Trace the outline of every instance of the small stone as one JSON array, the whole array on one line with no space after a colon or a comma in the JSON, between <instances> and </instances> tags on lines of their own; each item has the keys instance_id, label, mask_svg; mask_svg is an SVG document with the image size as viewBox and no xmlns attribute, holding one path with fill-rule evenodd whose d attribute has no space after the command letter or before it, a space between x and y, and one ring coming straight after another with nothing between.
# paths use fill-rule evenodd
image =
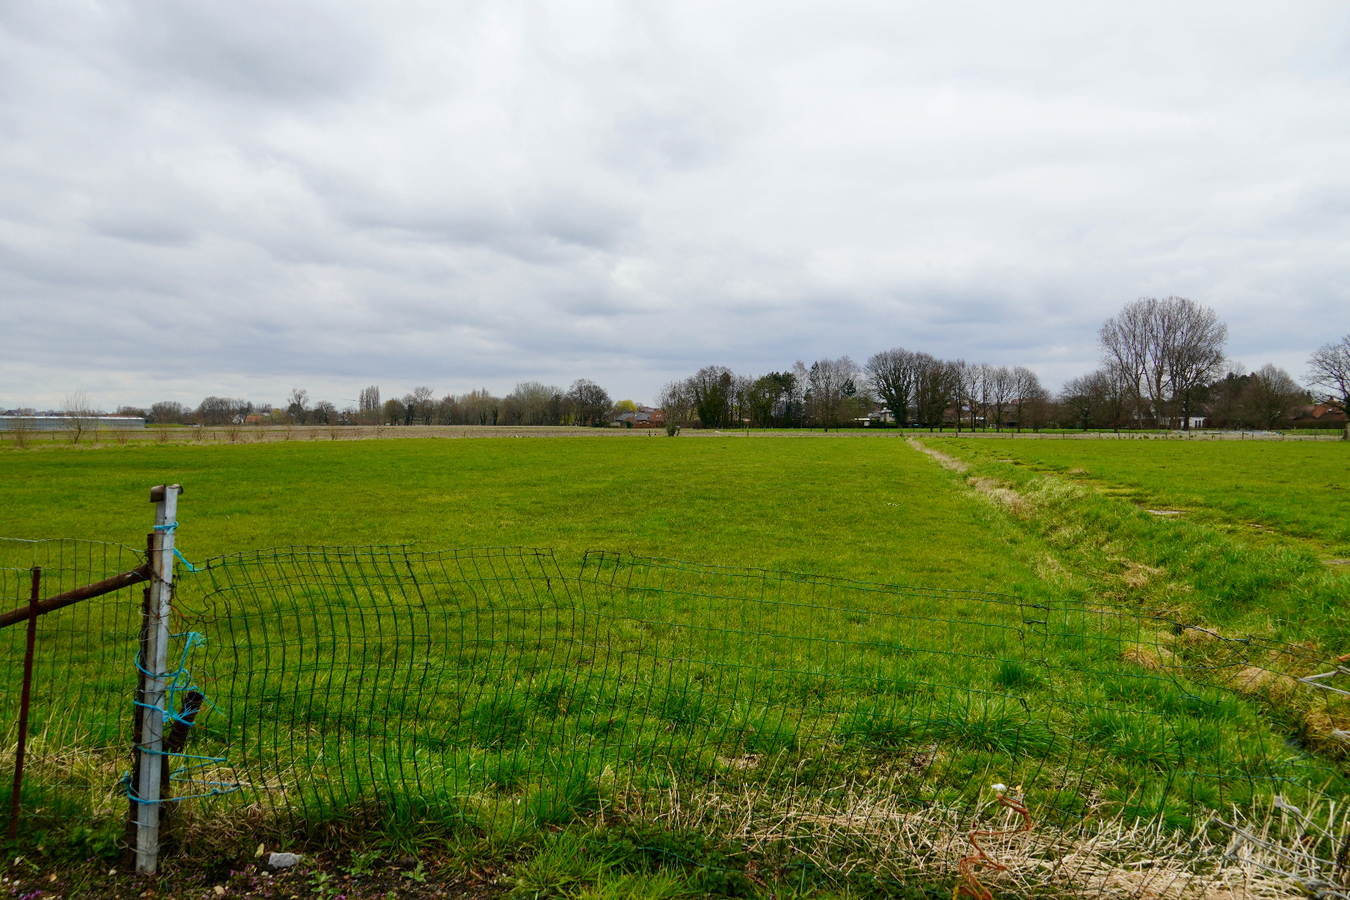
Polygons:
<instances>
[{"instance_id":1,"label":"small stone","mask_svg":"<svg viewBox=\"0 0 1350 900\"><path fill-rule=\"evenodd\" d=\"M268 865L275 869L289 868L295 866L303 857L299 854L284 852L274 852L269 855L268 860Z\"/></svg>"},{"instance_id":2,"label":"small stone","mask_svg":"<svg viewBox=\"0 0 1350 900\"><path fill-rule=\"evenodd\" d=\"M224 887L220 885L216 885L213 889L214 893L218 896L223 896L226 892Z\"/></svg>"}]
</instances>

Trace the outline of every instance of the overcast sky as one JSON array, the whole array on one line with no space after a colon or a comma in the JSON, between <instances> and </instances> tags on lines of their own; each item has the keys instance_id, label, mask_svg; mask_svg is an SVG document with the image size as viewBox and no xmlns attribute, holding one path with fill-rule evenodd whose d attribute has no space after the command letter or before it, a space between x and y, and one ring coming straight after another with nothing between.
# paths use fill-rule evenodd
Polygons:
<instances>
[{"instance_id":1,"label":"overcast sky","mask_svg":"<svg viewBox=\"0 0 1350 900\"><path fill-rule=\"evenodd\" d=\"M1138 296L1181 295L1216 309L1230 329L1229 354L1252 368L1271 361L1300 377L1310 351L1350 331L1350 4L1338 2L924 3L667 2L396 2L0 0L0 406L54 404L81 387L103 408L217 394L280 404L292 386L343 406L371 383L391 397L423 384L441 394L590 377L618 397L650 402L663 383L714 362L750 376L844 353L859 361L895 345L973 361L1032 366L1051 388L1096 366L1098 326Z\"/></svg>"}]
</instances>

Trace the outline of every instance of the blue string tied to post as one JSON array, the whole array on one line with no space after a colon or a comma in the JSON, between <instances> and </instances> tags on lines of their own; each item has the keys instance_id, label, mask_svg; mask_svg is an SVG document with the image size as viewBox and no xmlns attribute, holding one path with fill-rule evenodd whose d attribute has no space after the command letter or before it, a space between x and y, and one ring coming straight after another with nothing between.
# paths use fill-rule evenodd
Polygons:
<instances>
[{"instance_id":1,"label":"blue string tied to post","mask_svg":"<svg viewBox=\"0 0 1350 900\"><path fill-rule=\"evenodd\" d=\"M139 708L161 711L164 725L180 724L188 728L196 727L196 709L189 718L176 710L178 694L195 691L201 699L199 704L219 713L219 708L209 700L192 678L188 668L189 656L194 649L205 645L205 636L197 631L171 635L172 638L186 638L178 666L175 670L159 673L151 672L143 666L139 651L135 662L137 670L148 677L167 679L164 709L135 699L132 704ZM170 780L199 784L207 788L204 792L170 797L168 802L227 794L240 790L240 784L208 781L198 782L184 776L190 771L227 762L227 757L205 756L138 746L139 752L186 760L186 764L179 767L170 774ZM131 773L127 772L121 780L128 799L139 804L166 802L163 798L157 801L144 800L133 793Z\"/></svg>"},{"instance_id":2,"label":"blue string tied to post","mask_svg":"<svg viewBox=\"0 0 1350 900\"><path fill-rule=\"evenodd\" d=\"M186 559L176 546L172 549L175 556L187 569L191 573L197 573L202 569L195 566ZM164 525L157 525L153 526L153 530L158 533L170 533L176 530L179 523L175 522Z\"/></svg>"}]
</instances>

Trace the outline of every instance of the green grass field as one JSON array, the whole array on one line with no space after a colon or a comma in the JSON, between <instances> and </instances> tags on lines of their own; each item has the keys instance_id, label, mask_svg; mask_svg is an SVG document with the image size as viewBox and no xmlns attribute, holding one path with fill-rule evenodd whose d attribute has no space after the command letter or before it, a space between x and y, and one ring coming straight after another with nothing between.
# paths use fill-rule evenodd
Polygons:
<instances>
[{"instance_id":1,"label":"green grass field","mask_svg":"<svg viewBox=\"0 0 1350 900\"><path fill-rule=\"evenodd\" d=\"M180 507L180 547L193 560L242 550L293 545L415 544L428 549L493 546L551 547L565 553L603 548L712 564L754 566L843 577L976 589L1027 587L1034 575L1007 546L1018 536L992 522L985 508L897 438L616 438L356 441L195 446L141 444L7 453L0 479L6 536L77 537L142 545L151 513L147 489L156 483L181 483L186 491Z\"/></svg>"},{"instance_id":2,"label":"green grass field","mask_svg":"<svg viewBox=\"0 0 1350 900\"><path fill-rule=\"evenodd\" d=\"M1258 527L1281 536L1306 540L1332 557L1350 557L1350 443L1066 441L1042 440L963 444L961 456L986 461L1008 457L1036 471L1060 474L1140 505L1177 509L1198 520L1221 526Z\"/></svg>"},{"instance_id":3,"label":"green grass field","mask_svg":"<svg viewBox=\"0 0 1350 900\"><path fill-rule=\"evenodd\" d=\"M0 451L3 537L80 537L143 545L154 483L183 483L178 545L194 563L255 548L411 544L417 553L270 553L218 561L184 602L218 635L202 663L210 692L248 706L201 733L203 751L271 755L261 782L295 780L293 800L328 823L344 823L371 789L417 772L417 794L390 800L412 818L377 826L405 835L428 833L429 817L461 823L451 843L470 865L523 853L517 885L573 897L619 878L656 877L616 850L606 877L553 867L560 840L611 848L669 842L657 861L694 857L706 864L674 893L755 891L743 879L708 883L707 872L745 869L764 823L779 822L777 841L814 866L801 891L878 889L830 875L831 866L913 878L901 859L856 867L858 835L821 824L851 819L885 799L910 809L975 810L994 778L1023 784L1038 816L1061 823L1157 817L1167 827L1221 841L1206 810L1258 810L1297 789L1343 795L1345 755L1333 734L1350 727L1344 704L1287 687L1313 661L1346 652L1346 571L1322 562L1344 539L1335 510L1302 511L1297 499L1317 496L1301 472L1337 486L1345 448L1335 444L1207 444L961 440L920 435L922 444L965 462L965 472L942 466L897 433L861 434L295 442L227 445L135 444ZM588 549L682 561L588 563L570 609L504 557L421 556L442 547L553 547L561 571L577 572ZM1003 595L890 592L831 578ZM72 678L106 681L93 640ZM656 803L669 834L640 827L642 803ZM82 647L74 616L50 646ZM466 608L464 572L490 575ZM1225 505L1226 485L1251 483L1242 505ZM745 794L744 834L724 795ZM668 799L692 789L698 814ZM1148 508L1186 509L1172 518Z\"/></svg>"}]
</instances>

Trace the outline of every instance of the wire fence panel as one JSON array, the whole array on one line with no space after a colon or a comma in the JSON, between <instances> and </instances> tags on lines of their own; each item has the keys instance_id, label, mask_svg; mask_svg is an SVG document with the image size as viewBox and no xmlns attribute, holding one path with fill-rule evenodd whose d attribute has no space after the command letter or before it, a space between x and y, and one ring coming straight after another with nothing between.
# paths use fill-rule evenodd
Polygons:
<instances>
[{"instance_id":1,"label":"wire fence panel","mask_svg":"<svg viewBox=\"0 0 1350 900\"><path fill-rule=\"evenodd\" d=\"M990 789L1024 799L1035 831L1017 838L1024 878L1168 893L1223 872L1242 832L1242 858L1287 873L1279 848L1295 841L1307 877L1334 866L1344 826L1346 695L1308 682L1336 675L1338 663L1304 647L1226 636L1130 608L1030 602L1012 595L932 590L597 553L562 561L546 550L506 549L418 552L405 548L314 548L229 555L181 577L175 607L174 696L199 689L208 699L175 766L176 826L243 815L292 831L414 822L473 828L564 826L579 821L641 837L654 827L701 836L778 872L860 873L901 881L958 867L975 827L996 830L1018 820ZM87 775L46 774L33 795L43 815L60 816L54 798L84 796L71 810L116 820L120 773L108 760L127 756L137 605L124 591L59 622L65 638L44 648L43 746L103 755ZM12 742L17 629L6 630L5 724ZM28 559L6 557L6 596L19 606ZM139 561L123 547L93 568L104 572ZM1137 862L1165 853L1184 863L1142 871ZM72 697L78 701L59 730L50 722Z\"/></svg>"},{"instance_id":2,"label":"wire fence panel","mask_svg":"<svg viewBox=\"0 0 1350 900\"><path fill-rule=\"evenodd\" d=\"M215 560L200 575L206 593L179 603L185 629L209 635L201 657L194 664L194 681L218 707L197 736L226 761L211 781L225 783L237 772L243 799L308 823L401 806L416 806L417 814L458 815L469 793L529 774L517 754L528 728L544 741L548 731L524 705L535 683L544 683L563 657L557 646L569 639L573 611L568 585L549 551L500 550L418 553L396 549L307 548Z\"/></svg>"},{"instance_id":3,"label":"wire fence panel","mask_svg":"<svg viewBox=\"0 0 1350 900\"><path fill-rule=\"evenodd\" d=\"M120 819L127 812L123 777L130 764L133 718L131 694L136 682L134 665L141 622L141 587L130 587L38 617L24 781L21 796L25 840L40 844L55 832L64 832L63 839L97 850L115 846L122 838ZM41 597L49 597L135 568L144 562L144 553L122 545L74 540L29 541L0 538L0 605L6 610L26 607L30 599L32 567L41 567ZM3 731L4 808L7 812L11 798L27 628L22 624L0 630L0 727Z\"/></svg>"}]
</instances>

